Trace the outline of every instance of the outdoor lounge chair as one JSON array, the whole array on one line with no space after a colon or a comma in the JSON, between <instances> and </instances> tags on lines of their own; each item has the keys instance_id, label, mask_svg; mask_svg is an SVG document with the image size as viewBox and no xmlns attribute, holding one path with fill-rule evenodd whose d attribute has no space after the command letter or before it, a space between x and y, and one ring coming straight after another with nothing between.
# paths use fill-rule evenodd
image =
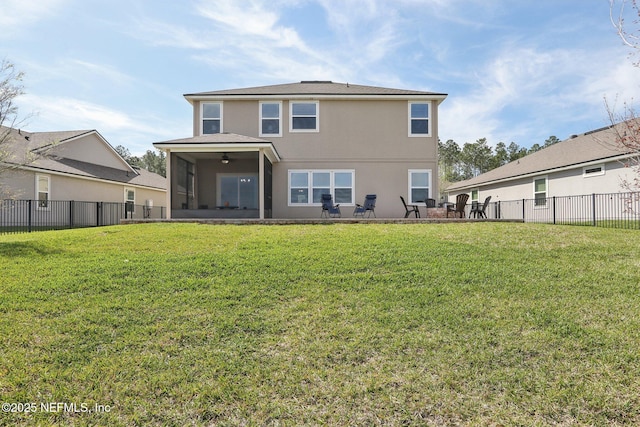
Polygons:
<instances>
[{"instance_id":1,"label":"outdoor lounge chair","mask_svg":"<svg viewBox=\"0 0 640 427\"><path fill-rule=\"evenodd\" d=\"M469 195L464 193L460 194L456 197L456 202L454 206L447 206L447 219L450 212L454 212L454 217L459 215L461 219L465 217L465 209L466 205Z\"/></svg>"},{"instance_id":2,"label":"outdoor lounge chair","mask_svg":"<svg viewBox=\"0 0 640 427\"><path fill-rule=\"evenodd\" d=\"M364 219L364 214L368 212L368 216L369 218L373 212L374 217L376 217L375 212L375 205L377 196L374 194L369 194L365 196L365 200L363 205L357 204L354 210L353 215L354 217L358 216L362 216Z\"/></svg>"},{"instance_id":3,"label":"outdoor lounge chair","mask_svg":"<svg viewBox=\"0 0 640 427\"><path fill-rule=\"evenodd\" d=\"M321 198L322 204L322 208L321 217L341 217L341 213L340 211L339 204L333 205L332 194L322 194Z\"/></svg>"},{"instance_id":4,"label":"outdoor lounge chair","mask_svg":"<svg viewBox=\"0 0 640 427\"><path fill-rule=\"evenodd\" d=\"M406 212L405 213L404 218L405 218L409 217L411 213L414 213L416 218L419 218L420 216L419 210L417 205L410 204L408 205L405 201L405 200L401 195L400 198L404 206Z\"/></svg>"},{"instance_id":5,"label":"outdoor lounge chair","mask_svg":"<svg viewBox=\"0 0 640 427\"><path fill-rule=\"evenodd\" d=\"M487 218L486 213L486 209L488 206L492 196L488 196L485 200L483 204L480 204L476 202L476 207L471 209L469 216L470 218L473 213L474 218L478 217L483 218Z\"/></svg>"}]
</instances>

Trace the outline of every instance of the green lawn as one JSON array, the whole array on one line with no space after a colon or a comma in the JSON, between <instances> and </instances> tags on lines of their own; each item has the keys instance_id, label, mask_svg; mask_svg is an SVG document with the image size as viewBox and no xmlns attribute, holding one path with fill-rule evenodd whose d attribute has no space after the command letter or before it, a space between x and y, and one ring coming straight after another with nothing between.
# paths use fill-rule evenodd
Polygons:
<instances>
[{"instance_id":1,"label":"green lawn","mask_svg":"<svg viewBox=\"0 0 640 427\"><path fill-rule=\"evenodd\" d=\"M586 227L488 223L453 224L354 224L282 226L223 226L188 224L149 224L0 236L0 395L4 404L0 423L6 425L334 425L640 425L640 232Z\"/></svg>"}]
</instances>

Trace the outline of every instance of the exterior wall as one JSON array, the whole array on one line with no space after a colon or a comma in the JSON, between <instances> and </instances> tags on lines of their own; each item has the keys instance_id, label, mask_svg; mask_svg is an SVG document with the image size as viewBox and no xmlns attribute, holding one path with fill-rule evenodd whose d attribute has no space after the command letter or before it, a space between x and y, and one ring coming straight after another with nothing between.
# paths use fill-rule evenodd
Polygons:
<instances>
[{"instance_id":1,"label":"exterior wall","mask_svg":"<svg viewBox=\"0 0 640 427\"><path fill-rule=\"evenodd\" d=\"M34 172L18 170L4 172L0 178L1 182L0 191L0 198L29 199L35 199L35 174Z\"/></svg>"},{"instance_id":2,"label":"exterior wall","mask_svg":"<svg viewBox=\"0 0 640 427\"><path fill-rule=\"evenodd\" d=\"M288 195L289 191L288 170L355 170L354 203L363 203L366 194L377 194L376 215L380 217L403 217L405 212L398 196L409 198L409 169L431 170L430 198L438 194L437 181L437 102L431 101L430 115L431 137L409 137L409 100L332 100L320 99L318 112L319 132L289 132L289 101L285 99L272 99L282 102L281 137L259 137L259 100L249 100L227 100L223 102L223 132L235 133L264 139L272 142L282 160L273 164L273 218L297 218L318 217L321 212L321 206L288 206ZM194 102L193 126L195 136L200 135L201 102ZM354 205L341 205L342 216L351 216ZM199 167L202 180L206 173ZM412 101L430 101L425 99Z\"/></svg>"},{"instance_id":3,"label":"exterior wall","mask_svg":"<svg viewBox=\"0 0 640 427\"><path fill-rule=\"evenodd\" d=\"M522 178L501 183L483 185L476 187L479 191L478 200L483 201L485 197L492 196L492 202L503 201L510 201L534 198L534 180L547 176L547 197L557 197L578 195L615 193L624 191L620 185L623 178L630 178L633 174L632 170L623 166L620 162L601 163L604 167L604 174L589 176L583 174L584 167L580 165L573 169L555 172L544 173L534 176ZM473 188L449 193L448 200L453 203L458 193L470 193Z\"/></svg>"},{"instance_id":4,"label":"exterior wall","mask_svg":"<svg viewBox=\"0 0 640 427\"><path fill-rule=\"evenodd\" d=\"M105 166L121 170L127 170L129 169L123 161L117 157L113 150L95 134L91 134L86 136L61 144L53 149L54 153L62 157Z\"/></svg>"},{"instance_id":5,"label":"exterior wall","mask_svg":"<svg viewBox=\"0 0 640 427\"><path fill-rule=\"evenodd\" d=\"M275 218L315 218L321 216L321 206L288 206L288 180L289 170L308 169L334 170L339 169L355 171L354 194L355 203L363 204L366 194L377 194L375 214L380 218L389 218L404 217L405 211L400 199L402 195L406 201L409 190L409 169L431 169L432 186L435 180L435 164L402 161L381 163L369 162L333 162L282 162L274 164L273 171L273 206ZM342 217L351 217L356 204L340 204Z\"/></svg>"},{"instance_id":6,"label":"exterior wall","mask_svg":"<svg viewBox=\"0 0 640 427\"><path fill-rule=\"evenodd\" d=\"M3 180L14 194L15 199L37 199L36 190L36 174L48 176L50 180L50 187L49 200L71 200L96 202L100 201L107 202L116 202L123 203L125 199L124 188L131 188L135 190L135 204L144 205L147 200L152 200L153 206L165 206L165 191L148 188L132 186L125 184L101 182L42 172L28 171L13 171L3 176Z\"/></svg>"}]
</instances>

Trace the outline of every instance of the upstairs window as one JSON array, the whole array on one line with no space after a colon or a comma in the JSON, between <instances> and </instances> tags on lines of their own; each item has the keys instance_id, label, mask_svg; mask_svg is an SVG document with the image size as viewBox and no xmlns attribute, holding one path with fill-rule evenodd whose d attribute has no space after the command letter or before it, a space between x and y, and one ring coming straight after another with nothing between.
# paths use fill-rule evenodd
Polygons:
<instances>
[{"instance_id":1,"label":"upstairs window","mask_svg":"<svg viewBox=\"0 0 640 427\"><path fill-rule=\"evenodd\" d=\"M290 132L319 132L319 119L318 110L319 104L316 100L315 102L290 102Z\"/></svg>"},{"instance_id":2,"label":"upstairs window","mask_svg":"<svg viewBox=\"0 0 640 427\"><path fill-rule=\"evenodd\" d=\"M260 136L277 137L282 136L281 127L281 110L282 102L260 102Z\"/></svg>"},{"instance_id":3,"label":"upstairs window","mask_svg":"<svg viewBox=\"0 0 640 427\"><path fill-rule=\"evenodd\" d=\"M222 103L202 103L202 134L213 134L222 133Z\"/></svg>"},{"instance_id":4,"label":"upstairs window","mask_svg":"<svg viewBox=\"0 0 640 427\"><path fill-rule=\"evenodd\" d=\"M430 119L429 121L430 106L430 102L409 102L409 136L413 136L422 137L430 135Z\"/></svg>"}]
</instances>

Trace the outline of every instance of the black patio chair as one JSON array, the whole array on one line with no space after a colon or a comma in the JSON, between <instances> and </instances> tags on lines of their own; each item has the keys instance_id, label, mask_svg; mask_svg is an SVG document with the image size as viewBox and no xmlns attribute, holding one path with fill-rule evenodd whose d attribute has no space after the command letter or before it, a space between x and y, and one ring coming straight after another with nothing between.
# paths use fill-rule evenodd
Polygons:
<instances>
[{"instance_id":1,"label":"black patio chair","mask_svg":"<svg viewBox=\"0 0 640 427\"><path fill-rule=\"evenodd\" d=\"M337 217L341 217L341 213L340 211L339 204L333 205L332 194L322 194L321 198L322 204L322 208L321 217L330 217L334 218Z\"/></svg>"},{"instance_id":2,"label":"black patio chair","mask_svg":"<svg viewBox=\"0 0 640 427\"><path fill-rule=\"evenodd\" d=\"M420 215L419 210L417 205L411 204L408 205L402 195L400 198L404 206L406 212L405 213L404 218L410 217L411 213L414 213L416 218L420 218Z\"/></svg>"},{"instance_id":3,"label":"black patio chair","mask_svg":"<svg viewBox=\"0 0 640 427\"><path fill-rule=\"evenodd\" d=\"M472 208L472 211L474 213L474 217L487 218L486 211L492 197L493 196L489 196L487 197L486 198L482 205L478 204L475 211L475 213ZM471 211L470 214L471 216Z\"/></svg>"},{"instance_id":4,"label":"black patio chair","mask_svg":"<svg viewBox=\"0 0 640 427\"><path fill-rule=\"evenodd\" d=\"M453 212L455 217L459 215L461 219L465 217L465 209L467 201L469 197L469 194L464 193L460 194L456 197L456 203L452 206L447 206L447 219L450 212Z\"/></svg>"},{"instance_id":5,"label":"black patio chair","mask_svg":"<svg viewBox=\"0 0 640 427\"><path fill-rule=\"evenodd\" d=\"M364 219L364 214L368 212L368 216L369 218L373 212L374 217L376 217L375 212L375 205L377 196L374 194L369 194L365 196L365 200L363 205L357 204L354 210L353 215L354 217L358 216L362 216Z\"/></svg>"}]
</instances>

